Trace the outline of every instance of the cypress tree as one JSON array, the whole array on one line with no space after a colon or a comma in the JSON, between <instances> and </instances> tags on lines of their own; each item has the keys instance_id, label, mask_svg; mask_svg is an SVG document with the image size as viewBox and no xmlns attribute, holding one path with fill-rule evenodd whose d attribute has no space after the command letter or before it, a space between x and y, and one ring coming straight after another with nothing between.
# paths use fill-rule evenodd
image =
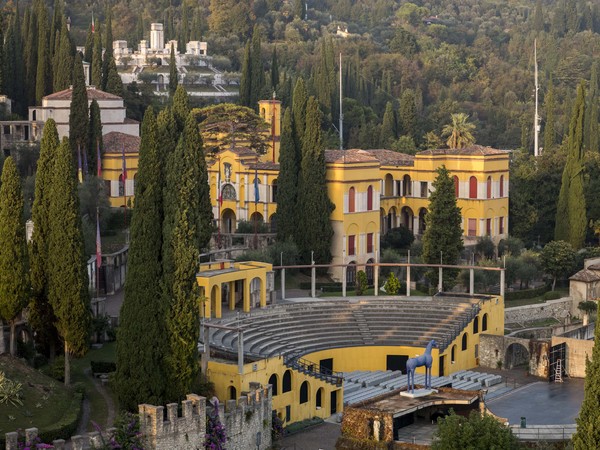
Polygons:
<instances>
[{"instance_id":1,"label":"cypress tree","mask_svg":"<svg viewBox=\"0 0 600 450\"><path fill-rule=\"evenodd\" d=\"M48 300L48 280L49 276L48 255L48 243L50 231L49 216L50 191L55 158L59 145L59 139L54 119L50 119L45 122L42 137L35 181L35 190L32 211L32 219L34 227L29 249L29 255L32 293L32 297L29 307L29 321L37 336L39 342L48 346L47 350L50 358L54 358L56 344L58 339L58 335L55 325L56 320L53 309Z\"/></svg>"},{"instance_id":2,"label":"cypress tree","mask_svg":"<svg viewBox=\"0 0 600 450\"><path fill-rule=\"evenodd\" d=\"M166 191L169 195L165 199L165 222L163 230L164 249L163 280L163 289L166 300L171 306L167 324L169 347L167 358L170 378L169 387L169 399L180 399L188 392L198 373L197 346L199 331L198 299L200 294L196 278L199 250L209 242L212 224L212 209L210 201L206 164L203 156L202 143L198 127L193 114L189 114L185 127L174 153L169 157Z\"/></svg>"},{"instance_id":3,"label":"cypress tree","mask_svg":"<svg viewBox=\"0 0 600 450\"><path fill-rule=\"evenodd\" d=\"M178 85L178 73L176 63L176 59L173 42L170 49L169 72L169 93L172 97L174 95Z\"/></svg>"},{"instance_id":4,"label":"cypress tree","mask_svg":"<svg viewBox=\"0 0 600 450\"><path fill-rule=\"evenodd\" d=\"M567 161L563 171L562 180L557 206L555 234L555 240L562 240L570 243L574 249L578 250L583 246L587 225L584 189L584 167L583 163L584 153L584 141L583 137L585 110L585 91L583 80L578 87L577 98L572 114L569 129L569 134L567 144Z\"/></svg>"},{"instance_id":5,"label":"cypress tree","mask_svg":"<svg viewBox=\"0 0 600 450\"><path fill-rule=\"evenodd\" d=\"M244 57L242 65L242 70L240 82L240 91L239 95L240 99L240 103L242 106L251 107L251 90L252 86L251 77L251 46L250 41L247 41L244 52Z\"/></svg>"},{"instance_id":6,"label":"cypress tree","mask_svg":"<svg viewBox=\"0 0 600 450\"><path fill-rule=\"evenodd\" d=\"M27 247L25 233L25 222L23 217L24 202L21 187L21 181L14 160L9 156L4 162L2 174L0 193L0 317L4 320L10 322L10 354L16 357L16 319L18 315L26 305L30 296L29 283L29 276L27 258Z\"/></svg>"},{"instance_id":7,"label":"cypress tree","mask_svg":"<svg viewBox=\"0 0 600 450\"><path fill-rule=\"evenodd\" d=\"M167 399L165 393L168 382L165 370L165 359L167 354L166 323L168 308L160 294L160 281L162 274L162 230L163 208L162 198L163 174L161 169L162 163L156 134L157 124L151 107L146 110L142 125L139 164L136 180L135 191L136 204L130 227L131 238L128 260L128 269L125 287L125 295L120 314L120 324L117 342L117 365L116 384L120 404L126 409L134 411L139 403L163 404Z\"/></svg>"},{"instance_id":8,"label":"cypress tree","mask_svg":"<svg viewBox=\"0 0 600 450\"><path fill-rule=\"evenodd\" d=\"M576 418L577 430L572 439L574 450L586 450L594 448L600 448L600 327L596 327L591 360L586 356L586 371L584 393L584 397L578 417ZM600 310L596 323L600 320Z\"/></svg>"},{"instance_id":9,"label":"cypress tree","mask_svg":"<svg viewBox=\"0 0 600 450\"><path fill-rule=\"evenodd\" d=\"M417 125L416 108L414 92L410 89L406 89L402 94L400 105L400 120L402 127L402 135L407 135L416 140L417 134Z\"/></svg>"},{"instance_id":10,"label":"cypress tree","mask_svg":"<svg viewBox=\"0 0 600 450\"><path fill-rule=\"evenodd\" d=\"M90 24L87 34L84 49L84 54L83 59L85 62L92 63L93 58L94 38L95 34L92 31L92 25Z\"/></svg>"},{"instance_id":11,"label":"cypress tree","mask_svg":"<svg viewBox=\"0 0 600 450\"><path fill-rule=\"evenodd\" d=\"M5 54L5 49L6 45L5 43L4 34L2 29L0 26L0 92L8 92L5 83L4 78L5 78L4 74L6 61Z\"/></svg>"},{"instance_id":12,"label":"cypress tree","mask_svg":"<svg viewBox=\"0 0 600 450\"><path fill-rule=\"evenodd\" d=\"M50 63L51 59L49 48L49 37L47 11L44 3L40 1L38 11L38 37L37 52L38 50L35 92L35 101L37 105L41 105L42 98L50 93L52 86L52 80L51 76L52 72Z\"/></svg>"},{"instance_id":13,"label":"cypress tree","mask_svg":"<svg viewBox=\"0 0 600 450\"><path fill-rule=\"evenodd\" d=\"M83 150L87 144L88 136L88 105L87 90L85 84L83 68L82 62L80 54L77 54L73 66L73 85L69 117L69 139L74 155L76 155L78 146Z\"/></svg>"},{"instance_id":14,"label":"cypress tree","mask_svg":"<svg viewBox=\"0 0 600 450\"><path fill-rule=\"evenodd\" d=\"M124 91L122 80L118 73L115 61L114 56L111 55L108 64L108 77L107 82L105 87L105 91L111 93L120 97L123 97Z\"/></svg>"},{"instance_id":15,"label":"cypress tree","mask_svg":"<svg viewBox=\"0 0 600 450\"><path fill-rule=\"evenodd\" d=\"M90 105L90 116L88 126L87 144L86 146L88 166L89 174L94 175L97 173L97 166L98 162L97 160L98 148L103 149L101 115L99 106L96 100L94 98Z\"/></svg>"},{"instance_id":16,"label":"cypress tree","mask_svg":"<svg viewBox=\"0 0 600 450\"><path fill-rule=\"evenodd\" d=\"M598 64L597 62L592 65L586 112L586 124L585 136L588 149L596 152L600 150L599 143L600 138L599 127L599 102L598 91L600 87L598 77Z\"/></svg>"},{"instance_id":17,"label":"cypress tree","mask_svg":"<svg viewBox=\"0 0 600 450\"><path fill-rule=\"evenodd\" d=\"M255 25L252 38L251 65L251 83L250 100L251 104L248 106L257 111L258 106L258 102L261 98L265 85L265 77L262 59L261 42L261 30L258 25Z\"/></svg>"},{"instance_id":18,"label":"cypress tree","mask_svg":"<svg viewBox=\"0 0 600 450\"><path fill-rule=\"evenodd\" d=\"M110 5L107 1L106 21L105 28L104 53L102 63L102 80L101 89L107 92L107 85L109 81L111 60L113 60L113 49L112 45L113 41L112 26L112 14Z\"/></svg>"},{"instance_id":19,"label":"cypress tree","mask_svg":"<svg viewBox=\"0 0 600 450\"><path fill-rule=\"evenodd\" d=\"M542 2L541 0L537 0L536 2L534 15L533 18L533 27L535 31L539 33L539 32L544 31L544 19L542 6Z\"/></svg>"},{"instance_id":20,"label":"cypress tree","mask_svg":"<svg viewBox=\"0 0 600 450\"><path fill-rule=\"evenodd\" d=\"M6 63L12 65L13 89L12 98L16 99L16 106L17 112L22 116L27 116L26 90L25 79L25 70L23 48L22 29L18 1L15 8L15 14L9 28L8 43L11 44L13 51L7 53L6 57L9 58ZM10 59L12 52L12 60Z\"/></svg>"},{"instance_id":21,"label":"cypress tree","mask_svg":"<svg viewBox=\"0 0 600 450\"><path fill-rule=\"evenodd\" d=\"M444 264L458 264L463 245L463 234L461 226L461 210L457 205L454 183L448 170L443 166L436 170L437 174L430 197L428 211L425 217L426 228L423 237L423 261L428 264L438 264L441 256ZM443 269L443 290L450 290L456 283L456 277L459 273L455 270ZM432 284L437 285L438 270L431 270L426 274Z\"/></svg>"},{"instance_id":22,"label":"cypress tree","mask_svg":"<svg viewBox=\"0 0 600 450\"><path fill-rule=\"evenodd\" d=\"M97 88L102 90L102 43L100 31L96 30L94 34L94 43L92 59L91 70L91 84Z\"/></svg>"},{"instance_id":23,"label":"cypress tree","mask_svg":"<svg viewBox=\"0 0 600 450\"><path fill-rule=\"evenodd\" d=\"M65 368L65 385L70 385L70 355L81 356L85 354L88 348L91 321L87 271L77 190L77 182L71 149L68 140L64 138L56 153L51 183L49 201L48 272L48 297L57 319L56 325L60 336L64 344Z\"/></svg>"},{"instance_id":24,"label":"cypress tree","mask_svg":"<svg viewBox=\"0 0 600 450\"><path fill-rule=\"evenodd\" d=\"M69 37L69 33L67 29L66 22L63 22L63 27L60 34L60 46L57 51L57 68L56 75L54 79L54 91L60 91L68 88L72 85L73 63L72 48L71 41Z\"/></svg>"},{"instance_id":25,"label":"cypress tree","mask_svg":"<svg viewBox=\"0 0 600 450\"><path fill-rule=\"evenodd\" d=\"M177 124L172 109L168 107L160 112L157 117L157 132L158 148L161 155L162 166L163 170L166 170L166 165L169 157L174 151L178 141L178 138L181 133L178 129Z\"/></svg>"},{"instance_id":26,"label":"cypress tree","mask_svg":"<svg viewBox=\"0 0 600 450\"><path fill-rule=\"evenodd\" d=\"M306 110L308 99L308 95L303 78L299 78L294 88L292 102L292 121L294 128L294 137L296 141L298 155L301 155L301 144L306 126Z\"/></svg>"},{"instance_id":27,"label":"cypress tree","mask_svg":"<svg viewBox=\"0 0 600 450\"><path fill-rule=\"evenodd\" d=\"M396 140L397 136L396 134L395 113L391 102L387 102L386 107L384 114L381 128L380 137L379 141L381 148L390 148L392 142Z\"/></svg>"},{"instance_id":28,"label":"cypress tree","mask_svg":"<svg viewBox=\"0 0 600 450\"><path fill-rule=\"evenodd\" d=\"M59 51L57 46L55 44L55 39L58 34L62 34L62 26L64 19L64 10L62 0L55 0L53 10L53 15L51 23L50 36L50 55L53 57Z\"/></svg>"},{"instance_id":29,"label":"cypress tree","mask_svg":"<svg viewBox=\"0 0 600 450\"><path fill-rule=\"evenodd\" d=\"M38 46L38 29L36 8L33 5L29 10L29 22L27 28L27 34L24 34L25 43L24 54L26 58L26 62L25 66L26 72L26 83L27 105L35 105L36 91L36 83Z\"/></svg>"},{"instance_id":30,"label":"cypress tree","mask_svg":"<svg viewBox=\"0 0 600 450\"><path fill-rule=\"evenodd\" d=\"M303 211L302 233L297 233L297 242L302 260L306 263L310 263L311 251L314 251L314 261L321 264L328 264L331 260L331 242L333 235L333 230L330 219L331 213L335 207L328 197L324 148L321 133L321 115L317 100L311 96L307 102L305 131L302 143L302 154L301 171L302 181L299 191L299 211Z\"/></svg>"},{"instance_id":31,"label":"cypress tree","mask_svg":"<svg viewBox=\"0 0 600 450\"><path fill-rule=\"evenodd\" d=\"M273 50L271 65L271 85L274 90L276 90L279 84L280 75L279 72L279 66L277 56L276 45L275 47L274 45Z\"/></svg>"},{"instance_id":32,"label":"cypress tree","mask_svg":"<svg viewBox=\"0 0 600 450\"><path fill-rule=\"evenodd\" d=\"M555 129L555 117L554 112L555 108L554 91L552 79L550 79L548 89L545 100L546 120L544 130L544 150L548 151L552 150L555 144L555 138L556 134Z\"/></svg>"},{"instance_id":33,"label":"cypress tree","mask_svg":"<svg viewBox=\"0 0 600 450\"><path fill-rule=\"evenodd\" d=\"M278 178L277 205L277 228L278 240L283 241L289 239L294 239L297 226L296 215L298 211L298 175L300 171L300 161L298 160L293 133L292 117L291 108L287 108L284 114L281 132L281 141L279 161L280 166L280 170Z\"/></svg>"},{"instance_id":34,"label":"cypress tree","mask_svg":"<svg viewBox=\"0 0 600 450\"><path fill-rule=\"evenodd\" d=\"M52 71L52 77L53 83L56 83L55 79L57 75L59 63L59 57L60 41L61 35L60 30L55 33L54 41L53 47L56 48L56 52L51 56L51 63L50 67Z\"/></svg>"},{"instance_id":35,"label":"cypress tree","mask_svg":"<svg viewBox=\"0 0 600 450\"><path fill-rule=\"evenodd\" d=\"M184 129L186 121L190 111L189 103L189 99L188 95L183 86L177 86L175 93L173 97L173 105L172 112L177 126L178 134L182 133Z\"/></svg>"}]
</instances>

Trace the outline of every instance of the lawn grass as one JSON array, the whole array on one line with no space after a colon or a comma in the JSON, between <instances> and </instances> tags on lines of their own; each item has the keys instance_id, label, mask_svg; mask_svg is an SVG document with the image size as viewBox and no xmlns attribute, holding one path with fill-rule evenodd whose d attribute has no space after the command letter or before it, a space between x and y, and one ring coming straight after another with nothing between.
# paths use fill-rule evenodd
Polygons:
<instances>
[{"instance_id":1,"label":"lawn grass","mask_svg":"<svg viewBox=\"0 0 600 450\"><path fill-rule=\"evenodd\" d=\"M536 304L545 303L544 294L539 296L528 299L524 299L505 301L505 307L508 308ZM562 298L569 295L569 288L560 288L555 291L560 293Z\"/></svg>"},{"instance_id":2,"label":"lawn grass","mask_svg":"<svg viewBox=\"0 0 600 450\"><path fill-rule=\"evenodd\" d=\"M109 343L105 343L101 349L92 349L83 357L72 361L72 376L73 382L81 382L85 387L86 393L90 406L90 420L87 426L87 431L95 431L92 422L97 423L102 429L106 429L107 425L108 407L104 399L97 389L91 377L90 379L91 361L97 361L116 362L116 341ZM118 406L116 397L110 388L105 389L114 401L116 410L118 411ZM89 375L86 375L86 370Z\"/></svg>"},{"instance_id":3,"label":"lawn grass","mask_svg":"<svg viewBox=\"0 0 600 450\"><path fill-rule=\"evenodd\" d=\"M3 438L5 433L27 428L36 427L41 430L59 421L71 406L74 393L72 389L67 388L61 383L43 374L29 366L20 360L5 355L0 357L0 371L4 372L6 377L11 380L22 384L21 398L22 396L23 406L15 406L9 403L0 405L0 434Z\"/></svg>"}]
</instances>

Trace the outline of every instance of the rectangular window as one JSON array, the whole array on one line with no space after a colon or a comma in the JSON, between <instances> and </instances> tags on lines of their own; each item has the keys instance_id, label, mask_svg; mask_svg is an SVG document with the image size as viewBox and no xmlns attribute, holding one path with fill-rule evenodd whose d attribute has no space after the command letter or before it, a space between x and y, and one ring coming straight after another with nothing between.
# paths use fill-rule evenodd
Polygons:
<instances>
[{"instance_id":1,"label":"rectangular window","mask_svg":"<svg viewBox=\"0 0 600 450\"><path fill-rule=\"evenodd\" d=\"M355 255L356 236L354 235L348 237L348 255Z\"/></svg>"},{"instance_id":2,"label":"rectangular window","mask_svg":"<svg viewBox=\"0 0 600 450\"><path fill-rule=\"evenodd\" d=\"M9 125L5 125L3 128L4 131L3 134L8 135L10 134L10 127Z\"/></svg>"},{"instance_id":3,"label":"rectangular window","mask_svg":"<svg viewBox=\"0 0 600 450\"><path fill-rule=\"evenodd\" d=\"M367 253L372 253L373 251L373 233L368 233L367 236Z\"/></svg>"},{"instance_id":4,"label":"rectangular window","mask_svg":"<svg viewBox=\"0 0 600 450\"><path fill-rule=\"evenodd\" d=\"M286 421L288 424L291 420L291 405L286 405Z\"/></svg>"},{"instance_id":5,"label":"rectangular window","mask_svg":"<svg viewBox=\"0 0 600 450\"><path fill-rule=\"evenodd\" d=\"M420 185L421 193L421 197L423 198L427 198L428 190L428 183L426 182L421 182Z\"/></svg>"},{"instance_id":6,"label":"rectangular window","mask_svg":"<svg viewBox=\"0 0 600 450\"><path fill-rule=\"evenodd\" d=\"M487 236L491 236L492 232L492 219L488 218L487 220L486 218L486 234Z\"/></svg>"},{"instance_id":7,"label":"rectangular window","mask_svg":"<svg viewBox=\"0 0 600 450\"><path fill-rule=\"evenodd\" d=\"M504 234L504 217L500 217L499 220L499 234Z\"/></svg>"},{"instance_id":8,"label":"rectangular window","mask_svg":"<svg viewBox=\"0 0 600 450\"><path fill-rule=\"evenodd\" d=\"M477 219L468 219L468 236L476 236Z\"/></svg>"}]
</instances>

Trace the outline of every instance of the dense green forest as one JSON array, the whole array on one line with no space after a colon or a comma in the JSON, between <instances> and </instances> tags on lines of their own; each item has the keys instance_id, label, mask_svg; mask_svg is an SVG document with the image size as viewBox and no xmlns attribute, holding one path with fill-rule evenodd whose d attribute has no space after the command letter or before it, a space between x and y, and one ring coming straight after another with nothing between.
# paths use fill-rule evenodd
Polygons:
<instances>
[{"instance_id":1,"label":"dense green forest","mask_svg":"<svg viewBox=\"0 0 600 450\"><path fill-rule=\"evenodd\" d=\"M339 110L339 54L343 56L344 147L349 148L385 147L409 153L432 146L442 146L441 133L453 113L466 113L475 127L474 133L477 143L503 149L524 150L516 154L511 176L511 230L528 242L552 240L557 199L566 153L564 148L579 81L586 81L585 147L586 189L588 219L600 220L600 206L592 200L600 188L589 174L598 169L598 68L594 63L600 55L600 3L587 0L455 0L449 1L335 0L305 1L295 0L159 0L72 1L63 5L62 0L46 0L48 28L59 28L54 12L61 9L71 20L71 40L74 46L88 44L92 12L99 26L106 28L108 10L113 17L109 29L114 39L126 39L133 48L142 37L148 39L150 22L164 22L166 39L178 39L180 47L189 40L206 40L215 68L241 76L240 103L271 96L274 90L288 107L296 78L304 77L309 94L317 96L323 114L323 138L329 147L337 146ZM540 79L540 145L545 150L534 171L529 153L533 153L534 71L534 40L537 44ZM24 51L28 59L25 19L30 18L28 1L18 3ZM3 6L3 29L10 31L17 5L11 0ZM139 117L145 105L127 89L125 100L135 101ZM35 100L35 86L28 86L28 104ZM5 44L4 60L8 62L10 49ZM337 35L337 29L349 31L347 36Z\"/></svg>"}]
</instances>

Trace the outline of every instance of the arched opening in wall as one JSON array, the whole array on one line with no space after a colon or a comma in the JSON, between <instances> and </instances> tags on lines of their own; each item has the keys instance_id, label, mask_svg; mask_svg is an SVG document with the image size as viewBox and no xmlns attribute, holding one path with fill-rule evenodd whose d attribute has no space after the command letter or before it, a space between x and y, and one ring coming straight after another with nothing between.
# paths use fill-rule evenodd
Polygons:
<instances>
[{"instance_id":1,"label":"arched opening in wall","mask_svg":"<svg viewBox=\"0 0 600 450\"><path fill-rule=\"evenodd\" d=\"M286 370L286 371L283 376L282 385L282 393L290 392L292 388L292 377L291 370Z\"/></svg>"},{"instance_id":2,"label":"arched opening in wall","mask_svg":"<svg viewBox=\"0 0 600 450\"><path fill-rule=\"evenodd\" d=\"M385 197L389 197L393 196L394 182L393 176L390 174L386 174L384 181L384 195Z\"/></svg>"},{"instance_id":3,"label":"arched opening in wall","mask_svg":"<svg viewBox=\"0 0 600 450\"><path fill-rule=\"evenodd\" d=\"M374 267L372 266L365 266L365 271L367 278L367 282L369 286L373 285L374 277ZM373 264L374 260L371 258L367 260L367 264Z\"/></svg>"},{"instance_id":4,"label":"arched opening in wall","mask_svg":"<svg viewBox=\"0 0 600 450\"><path fill-rule=\"evenodd\" d=\"M483 332L487 331L488 327L488 315L489 314L485 313L482 318L482 330Z\"/></svg>"},{"instance_id":5,"label":"arched opening in wall","mask_svg":"<svg viewBox=\"0 0 600 450\"><path fill-rule=\"evenodd\" d=\"M504 197L504 176L502 175L500 176L499 187L499 195L501 198Z\"/></svg>"},{"instance_id":6,"label":"arched opening in wall","mask_svg":"<svg viewBox=\"0 0 600 450\"><path fill-rule=\"evenodd\" d=\"M263 108L261 108L261 116L264 120L266 117L266 110L263 106Z\"/></svg>"},{"instance_id":7,"label":"arched opening in wall","mask_svg":"<svg viewBox=\"0 0 600 450\"><path fill-rule=\"evenodd\" d=\"M228 389L228 399L231 400L237 400L237 391L235 387L233 386L229 386Z\"/></svg>"},{"instance_id":8,"label":"arched opening in wall","mask_svg":"<svg viewBox=\"0 0 600 450\"><path fill-rule=\"evenodd\" d=\"M276 233L277 231L277 214L275 213L270 216L269 220L270 232L272 233Z\"/></svg>"},{"instance_id":9,"label":"arched opening in wall","mask_svg":"<svg viewBox=\"0 0 600 450\"><path fill-rule=\"evenodd\" d=\"M234 233L236 228L236 216L233 210L227 208L222 212L221 229L221 233Z\"/></svg>"},{"instance_id":10,"label":"arched opening in wall","mask_svg":"<svg viewBox=\"0 0 600 450\"><path fill-rule=\"evenodd\" d=\"M256 277L251 280L250 287L251 307L259 307L260 303L261 291L262 282L261 278Z\"/></svg>"},{"instance_id":11,"label":"arched opening in wall","mask_svg":"<svg viewBox=\"0 0 600 450\"><path fill-rule=\"evenodd\" d=\"M163 90L164 88L165 81L164 80L164 75L160 74L159 74L157 78L157 90Z\"/></svg>"},{"instance_id":12,"label":"arched opening in wall","mask_svg":"<svg viewBox=\"0 0 600 450\"><path fill-rule=\"evenodd\" d=\"M373 188L370 184L367 189L367 210L370 211L373 209Z\"/></svg>"},{"instance_id":13,"label":"arched opening in wall","mask_svg":"<svg viewBox=\"0 0 600 450\"><path fill-rule=\"evenodd\" d=\"M309 385L307 381L304 381L301 385L300 389L299 398L299 403L302 404L307 403L309 399Z\"/></svg>"},{"instance_id":14,"label":"arched opening in wall","mask_svg":"<svg viewBox=\"0 0 600 450\"><path fill-rule=\"evenodd\" d=\"M459 179L457 175L453 176L453 180L455 192L455 195L458 199L459 195Z\"/></svg>"},{"instance_id":15,"label":"arched opening in wall","mask_svg":"<svg viewBox=\"0 0 600 450\"><path fill-rule=\"evenodd\" d=\"M251 214L250 218L250 222L253 226L253 230L255 230L258 232L260 232L262 226L264 221L263 217L261 213L257 211L256 211Z\"/></svg>"},{"instance_id":16,"label":"arched opening in wall","mask_svg":"<svg viewBox=\"0 0 600 450\"><path fill-rule=\"evenodd\" d=\"M507 347L505 357L505 364L506 369L511 369L520 366L524 366L528 364L530 359L530 355L528 350L525 346L520 343L512 343Z\"/></svg>"},{"instance_id":17,"label":"arched opening in wall","mask_svg":"<svg viewBox=\"0 0 600 450\"><path fill-rule=\"evenodd\" d=\"M476 199L477 197L477 179L475 176L471 176L469 180L469 198L472 199Z\"/></svg>"},{"instance_id":18,"label":"arched opening in wall","mask_svg":"<svg viewBox=\"0 0 600 450\"><path fill-rule=\"evenodd\" d=\"M272 395L274 396L278 395L278 379L277 374L272 374L268 382L272 387Z\"/></svg>"},{"instance_id":19,"label":"arched opening in wall","mask_svg":"<svg viewBox=\"0 0 600 450\"><path fill-rule=\"evenodd\" d=\"M216 317L217 305L217 299L219 287L218 285L214 285L211 290L211 295L210 299L211 303L210 302L211 308L211 317Z\"/></svg>"},{"instance_id":20,"label":"arched opening in wall","mask_svg":"<svg viewBox=\"0 0 600 450\"><path fill-rule=\"evenodd\" d=\"M419 228L418 233L419 235L423 235L426 229L426 223L425 218L427 213L427 209L422 207L419 211Z\"/></svg>"},{"instance_id":21,"label":"arched opening in wall","mask_svg":"<svg viewBox=\"0 0 600 450\"><path fill-rule=\"evenodd\" d=\"M404 206L401 210L401 224L403 225L412 232L413 230L413 222L414 214L411 208L406 206Z\"/></svg>"},{"instance_id":22,"label":"arched opening in wall","mask_svg":"<svg viewBox=\"0 0 600 450\"><path fill-rule=\"evenodd\" d=\"M316 393L316 407L317 409L322 408L322 401L324 390L322 387L318 389Z\"/></svg>"},{"instance_id":23,"label":"arched opening in wall","mask_svg":"<svg viewBox=\"0 0 600 450\"><path fill-rule=\"evenodd\" d=\"M468 334L465 332L462 337L461 349L462 351L466 351L468 347Z\"/></svg>"},{"instance_id":24,"label":"arched opening in wall","mask_svg":"<svg viewBox=\"0 0 600 450\"><path fill-rule=\"evenodd\" d=\"M492 181L491 176L488 176L486 184L486 197L487 199L491 199L492 197Z\"/></svg>"},{"instance_id":25,"label":"arched opening in wall","mask_svg":"<svg viewBox=\"0 0 600 450\"><path fill-rule=\"evenodd\" d=\"M455 363L456 359L456 345L453 345L451 349L451 363Z\"/></svg>"},{"instance_id":26,"label":"arched opening in wall","mask_svg":"<svg viewBox=\"0 0 600 450\"><path fill-rule=\"evenodd\" d=\"M391 207L387 216L387 230L389 230L396 227L397 225L397 210L395 206L394 206L392 207Z\"/></svg>"},{"instance_id":27,"label":"arched opening in wall","mask_svg":"<svg viewBox=\"0 0 600 450\"><path fill-rule=\"evenodd\" d=\"M473 334L475 334L479 333L479 317L476 316L473 321Z\"/></svg>"},{"instance_id":28,"label":"arched opening in wall","mask_svg":"<svg viewBox=\"0 0 600 450\"><path fill-rule=\"evenodd\" d=\"M277 188L278 190L277 182L278 180L276 179L274 180L273 181L271 187L271 199L273 203L277 203Z\"/></svg>"},{"instance_id":29,"label":"arched opening in wall","mask_svg":"<svg viewBox=\"0 0 600 450\"><path fill-rule=\"evenodd\" d=\"M408 174L403 177L402 188L402 195L404 196L408 196L408 197L412 196L412 185L411 178Z\"/></svg>"},{"instance_id":30,"label":"arched opening in wall","mask_svg":"<svg viewBox=\"0 0 600 450\"><path fill-rule=\"evenodd\" d=\"M356 263L357 262L353 261L348 264L346 271L346 282L348 286L354 286L356 279Z\"/></svg>"},{"instance_id":31,"label":"arched opening in wall","mask_svg":"<svg viewBox=\"0 0 600 450\"><path fill-rule=\"evenodd\" d=\"M350 187L348 194L348 212L351 213L355 212L355 189L354 187Z\"/></svg>"}]
</instances>

